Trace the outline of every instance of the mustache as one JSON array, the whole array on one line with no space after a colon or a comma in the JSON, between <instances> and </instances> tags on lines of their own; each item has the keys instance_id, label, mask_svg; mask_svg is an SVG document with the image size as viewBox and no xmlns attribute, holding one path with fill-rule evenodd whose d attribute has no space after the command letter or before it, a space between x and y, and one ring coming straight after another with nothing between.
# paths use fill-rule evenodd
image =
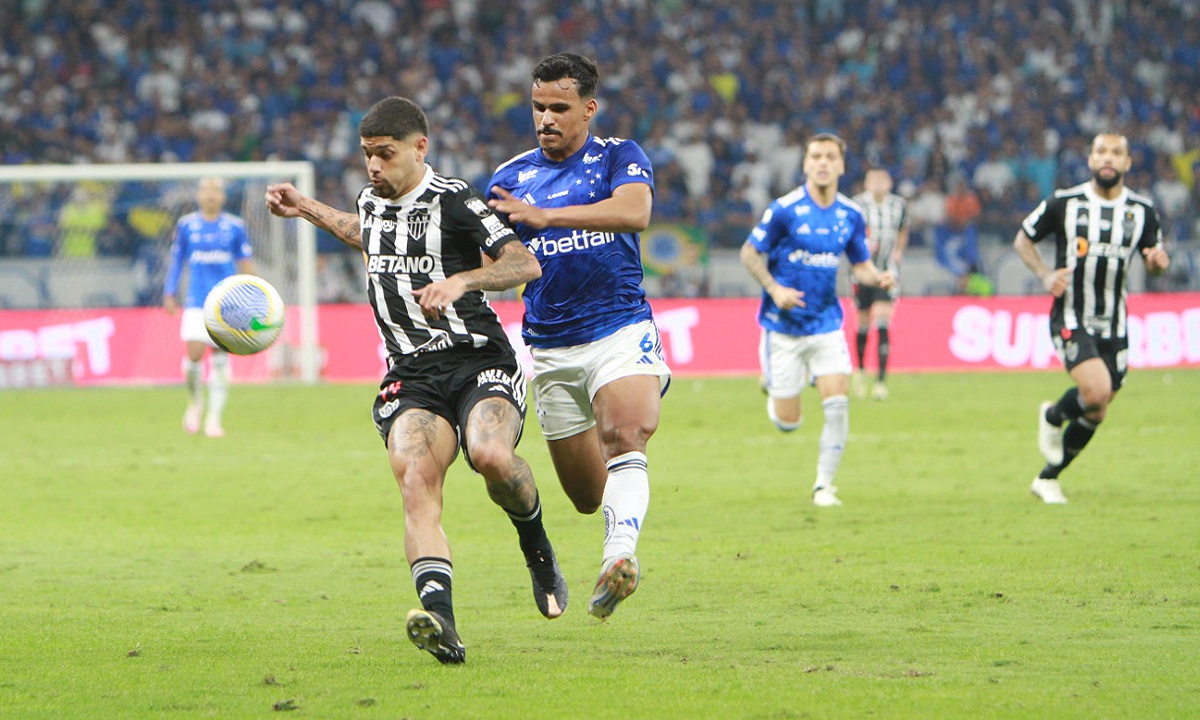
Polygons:
<instances>
[{"instance_id":1,"label":"mustache","mask_svg":"<svg viewBox=\"0 0 1200 720\"><path fill-rule=\"evenodd\" d=\"M553 129L546 128L542 128L538 130L538 135L561 135L561 132Z\"/></svg>"}]
</instances>

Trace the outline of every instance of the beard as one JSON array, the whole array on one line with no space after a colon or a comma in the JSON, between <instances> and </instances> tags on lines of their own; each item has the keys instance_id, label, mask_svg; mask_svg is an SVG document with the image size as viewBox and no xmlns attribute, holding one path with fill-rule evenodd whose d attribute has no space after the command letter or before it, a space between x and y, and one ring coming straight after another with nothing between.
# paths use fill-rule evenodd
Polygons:
<instances>
[{"instance_id":1,"label":"beard","mask_svg":"<svg viewBox=\"0 0 1200 720\"><path fill-rule=\"evenodd\" d=\"M1111 189L1121 182L1124 174L1114 169L1111 177L1102 176L1099 171L1093 172L1093 178L1098 186L1106 190Z\"/></svg>"}]
</instances>

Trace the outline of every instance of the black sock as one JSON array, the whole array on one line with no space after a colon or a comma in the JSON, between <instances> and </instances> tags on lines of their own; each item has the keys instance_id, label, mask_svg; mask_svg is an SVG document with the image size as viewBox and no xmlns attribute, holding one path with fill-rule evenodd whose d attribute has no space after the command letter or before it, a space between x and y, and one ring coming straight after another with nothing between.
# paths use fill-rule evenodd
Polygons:
<instances>
[{"instance_id":1,"label":"black sock","mask_svg":"<svg viewBox=\"0 0 1200 720\"><path fill-rule=\"evenodd\" d=\"M885 380L888 358L890 350L889 329L881 326L878 330L878 356L879 362L878 379L881 384Z\"/></svg>"},{"instance_id":2,"label":"black sock","mask_svg":"<svg viewBox=\"0 0 1200 720\"><path fill-rule=\"evenodd\" d=\"M438 614L453 626L455 622L452 601L452 567L449 559L434 557L422 557L413 562L411 567L413 579L423 608Z\"/></svg>"},{"instance_id":3,"label":"black sock","mask_svg":"<svg viewBox=\"0 0 1200 720\"><path fill-rule=\"evenodd\" d=\"M865 352L868 339L869 328L861 327L857 331L856 339L857 353L860 370L865 369Z\"/></svg>"},{"instance_id":4,"label":"black sock","mask_svg":"<svg viewBox=\"0 0 1200 720\"><path fill-rule=\"evenodd\" d=\"M1085 410L1080 399L1078 387L1070 387L1056 403L1046 411L1046 420L1056 427L1060 427L1066 422L1082 416Z\"/></svg>"},{"instance_id":5,"label":"black sock","mask_svg":"<svg viewBox=\"0 0 1200 720\"><path fill-rule=\"evenodd\" d=\"M527 556L539 549L545 550L550 548L550 543L544 528L542 517L542 509L539 498L535 498L534 509L528 514L522 517L508 511L509 518L518 533L521 550Z\"/></svg>"},{"instance_id":6,"label":"black sock","mask_svg":"<svg viewBox=\"0 0 1200 720\"><path fill-rule=\"evenodd\" d=\"M1097 425L1083 416L1070 421L1063 435L1063 462L1058 465L1047 465L1039 476L1048 479L1056 479L1061 471L1065 469L1082 451L1095 434Z\"/></svg>"}]
</instances>

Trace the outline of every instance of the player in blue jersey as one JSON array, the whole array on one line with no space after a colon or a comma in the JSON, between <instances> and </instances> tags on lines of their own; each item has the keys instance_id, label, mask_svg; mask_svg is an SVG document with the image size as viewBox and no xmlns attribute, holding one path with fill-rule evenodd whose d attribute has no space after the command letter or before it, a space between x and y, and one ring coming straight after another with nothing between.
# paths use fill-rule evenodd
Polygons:
<instances>
[{"instance_id":1,"label":"player in blue jersey","mask_svg":"<svg viewBox=\"0 0 1200 720\"><path fill-rule=\"evenodd\" d=\"M186 344L185 376L189 399L183 420L184 429L189 433L198 433L205 408L202 396L202 365L206 350L212 349L208 382L207 412L204 418L204 432L210 437L223 437L222 416L228 393L230 374L228 354L215 346L208 334L203 317L203 305L209 291L222 279L237 272L254 273L252 250L242 219L223 210L226 197L223 179L211 177L200 179L197 197L199 210L181 217L176 226L164 290L164 307L173 315L181 308L179 294L183 270L187 268L188 280L182 308L181 338Z\"/></svg>"},{"instance_id":2,"label":"player in blue jersey","mask_svg":"<svg viewBox=\"0 0 1200 720\"><path fill-rule=\"evenodd\" d=\"M489 205L504 216L542 264L542 276L524 288L525 314L522 334L533 353L535 377L532 382L538 417L563 489L582 514L603 510L605 529L601 568L588 611L602 620L636 589L640 575L635 550L649 501L646 447L658 424L661 398L671 374L663 358L659 335L643 290L639 232L648 226L652 212L653 170L644 152L633 140L593 137L589 124L597 113L598 69L591 60L570 52L545 57L532 72L532 111L539 147L512 158L497 169L489 184Z\"/></svg>"},{"instance_id":3,"label":"player in blue jersey","mask_svg":"<svg viewBox=\"0 0 1200 720\"><path fill-rule=\"evenodd\" d=\"M845 169L845 143L838 136L822 132L808 140L803 165L806 183L771 204L740 250L741 261L764 289L758 319L761 327L760 358L768 392L767 413L771 421L784 433L798 429L802 423L801 390L812 381L821 395L824 417L812 500L818 506L840 506L834 479L848 435L848 391L852 366L848 347L842 331L843 314L835 288L841 254L848 256L854 277L860 284L888 289L895 283L891 271L880 272L872 262L866 242L866 221L860 207L838 191L838 182Z\"/></svg>"}]
</instances>

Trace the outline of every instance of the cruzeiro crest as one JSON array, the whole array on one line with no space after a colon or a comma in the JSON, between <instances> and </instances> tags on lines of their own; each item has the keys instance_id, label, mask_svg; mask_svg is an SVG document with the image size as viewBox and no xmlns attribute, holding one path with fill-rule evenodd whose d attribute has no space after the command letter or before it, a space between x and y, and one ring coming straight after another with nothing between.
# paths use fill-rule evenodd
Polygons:
<instances>
[{"instance_id":1,"label":"cruzeiro crest","mask_svg":"<svg viewBox=\"0 0 1200 720\"><path fill-rule=\"evenodd\" d=\"M423 241L426 235L430 220L430 212L428 204L418 203L407 213L406 220L410 241Z\"/></svg>"}]
</instances>

